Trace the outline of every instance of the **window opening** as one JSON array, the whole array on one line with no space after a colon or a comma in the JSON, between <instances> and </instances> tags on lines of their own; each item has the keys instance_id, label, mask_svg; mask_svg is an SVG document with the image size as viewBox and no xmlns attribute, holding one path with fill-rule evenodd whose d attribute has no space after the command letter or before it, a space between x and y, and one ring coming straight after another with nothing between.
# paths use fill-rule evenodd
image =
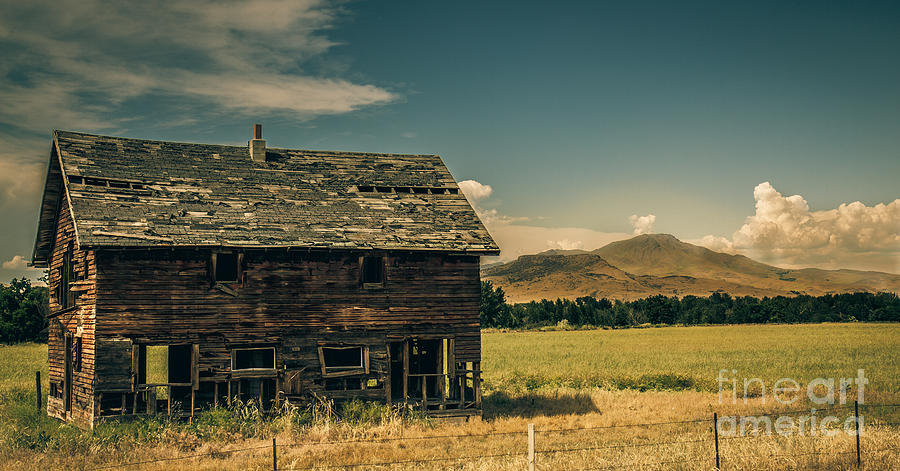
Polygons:
<instances>
[{"instance_id":1,"label":"window opening","mask_svg":"<svg viewBox=\"0 0 900 471\"><path fill-rule=\"evenodd\" d=\"M244 348L232 350L232 370L270 369L275 369L275 347L263 347L261 348Z\"/></svg>"},{"instance_id":2,"label":"window opening","mask_svg":"<svg viewBox=\"0 0 900 471\"><path fill-rule=\"evenodd\" d=\"M363 259L363 265L362 269L363 273L363 285L383 285L384 263L384 258L379 256L365 256Z\"/></svg>"},{"instance_id":3,"label":"window opening","mask_svg":"<svg viewBox=\"0 0 900 471\"><path fill-rule=\"evenodd\" d=\"M323 376L338 376L368 373L368 348L363 346L321 346L319 349L320 360L322 364Z\"/></svg>"},{"instance_id":4,"label":"window opening","mask_svg":"<svg viewBox=\"0 0 900 471\"><path fill-rule=\"evenodd\" d=\"M240 276L240 259L239 254L233 253L217 253L213 254L214 274L214 281L217 283L238 283Z\"/></svg>"}]
</instances>

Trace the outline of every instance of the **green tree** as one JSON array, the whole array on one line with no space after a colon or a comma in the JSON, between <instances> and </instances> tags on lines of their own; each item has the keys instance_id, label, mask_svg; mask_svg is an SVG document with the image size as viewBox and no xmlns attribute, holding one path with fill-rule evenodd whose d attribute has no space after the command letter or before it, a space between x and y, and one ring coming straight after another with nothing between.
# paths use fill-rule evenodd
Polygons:
<instances>
[{"instance_id":1,"label":"green tree","mask_svg":"<svg viewBox=\"0 0 900 471\"><path fill-rule=\"evenodd\" d=\"M494 288L490 281L481 281L481 297L480 322L482 327L511 327L510 322L512 320L509 315L509 306L506 304L505 295L501 287Z\"/></svg>"},{"instance_id":2,"label":"green tree","mask_svg":"<svg viewBox=\"0 0 900 471\"><path fill-rule=\"evenodd\" d=\"M0 284L0 342L9 343L28 341L46 340L46 330L47 322L46 315L49 310L49 292L47 288L32 286L30 281L24 277L20 279L13 279L9 285Z\"/></svg>"}]
</instances>

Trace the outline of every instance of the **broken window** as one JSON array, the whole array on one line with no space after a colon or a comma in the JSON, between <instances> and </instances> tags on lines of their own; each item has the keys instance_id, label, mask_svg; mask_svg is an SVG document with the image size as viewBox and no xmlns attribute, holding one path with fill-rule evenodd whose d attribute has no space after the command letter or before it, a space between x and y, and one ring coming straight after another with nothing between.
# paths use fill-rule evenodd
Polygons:
<instances>
[{"instance_id":1,"label":"broken window","mask_svg":"<svg viewBox=\"0 0 900 471\"><path fill-rule=\"evenodd\" d=\"M383 286L384 278L384 258L379 256L364 256L362 262L362 281L364 286L369 287L378 287Z\"/></svg>"},{"instance_id":2,"label":"broken window","mask_svg":"<svg viewBox=\"0 0 900 471\"><path fill-rule=\"evenodd\" d=\"M213 283L238 283L240 279L241 263L241 255L236 253L213 253L212 258L213 272Z\"/></svg>"},{"instance_id":3,"label":"broken window","mask_svg":"<svg viewBox=\"0 0 900 471\"><path fill-rule=\"evenodd\" d=\"M340 376L360 374L365 374L369 373L368 347L362 346L320 346L319 353L323 376Z\"/></svg>"},{"instance_id":4,"label":"broken window","mask_svg":"<svg viewBox=\"0 0 900 471\"><path fill-rule=\"evenodd\" d=\"M275 347L262 347L260 348L241 348L232 350L232 370L267 369L275 369Z\"/></svg>"}]
</instances>

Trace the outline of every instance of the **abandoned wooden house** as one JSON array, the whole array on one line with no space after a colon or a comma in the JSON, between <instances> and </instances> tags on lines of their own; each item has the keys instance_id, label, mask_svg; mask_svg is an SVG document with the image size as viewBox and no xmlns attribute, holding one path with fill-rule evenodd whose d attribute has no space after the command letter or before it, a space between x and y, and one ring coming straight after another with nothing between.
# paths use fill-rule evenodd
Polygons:
<instances>
[{"instance_id":1,"label":"abandoned wooden house","mask_svg":"<svg viewBox=\"0 0 900 471\"><path fill-rule=\"evenodd\" d=\"M480 415L479 257L500 252L439 156L267 149L258 124L247 147L164 142L54 131L32 265L49 269L50 301L48 414L89 427L102 417L154 413L192 415L202 407L254 399L269 407L284 401L303 401L317 396L336 399L359 398L407 405L434 415Z\"/></svg>"}]
</instances>

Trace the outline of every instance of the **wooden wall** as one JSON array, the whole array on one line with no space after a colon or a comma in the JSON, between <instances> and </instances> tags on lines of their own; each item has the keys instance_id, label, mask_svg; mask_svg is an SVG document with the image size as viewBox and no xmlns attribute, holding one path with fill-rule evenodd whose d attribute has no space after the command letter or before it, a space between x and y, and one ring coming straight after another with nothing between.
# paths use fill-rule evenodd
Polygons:
<instances>
[{"instance_id":1,"label":"wooden wall","mask_svg":"<svg viewBox=\"0 0 900 471\"><path fill-rule=\"evenodd\" d=\"M303 371L305 388L317 388L321 382L317 347L320 343L370 345L372 378L385 377L389 368L385 344L388 338L428 335L456 338L455 357L458 362L480 362L479 310L480 306L479 257L412 253L386 253L384 288L370 289L360 285L360 252L248 251L243 254L244 275L241 285L214 286L209 280L209 250L153 250L97 251L97 335L105 352L98 357L98 390L130 387L130 383L123 373L130 370L130 354L112 351L126 349L129 343L164 344L200 344L199 376L202 382L229 378L230 348L258 344L277 346L277 367Z\"/></svg>"},{"instance_id":2,"label":"wooden wall","mask_svg":"<svg viewBox=\"0 0 900 471\"><path fill-rule=\"evenodd\" d=\"M65 196L63 194L58 214L55 242L50 261L49 281L50 295L50 317L48 339L49 380L58 393L48 398L48 415L90 425L95 414L94 387L94 340L96 285L96 266L94 252L90 250L81 250L76 246L75 230ZM64 347L66 334L73 336L72 360L77 357L74 351L75 339L81 337L81 363L79 372L73 364L72 383L72 411L66 415L64 399L65 383ZM62 311L58 291L62 273L64 253L72 246L74 269L79 279L73 283L72 290L77 294L74 307Z\"/></svg>"}]
</instances>

